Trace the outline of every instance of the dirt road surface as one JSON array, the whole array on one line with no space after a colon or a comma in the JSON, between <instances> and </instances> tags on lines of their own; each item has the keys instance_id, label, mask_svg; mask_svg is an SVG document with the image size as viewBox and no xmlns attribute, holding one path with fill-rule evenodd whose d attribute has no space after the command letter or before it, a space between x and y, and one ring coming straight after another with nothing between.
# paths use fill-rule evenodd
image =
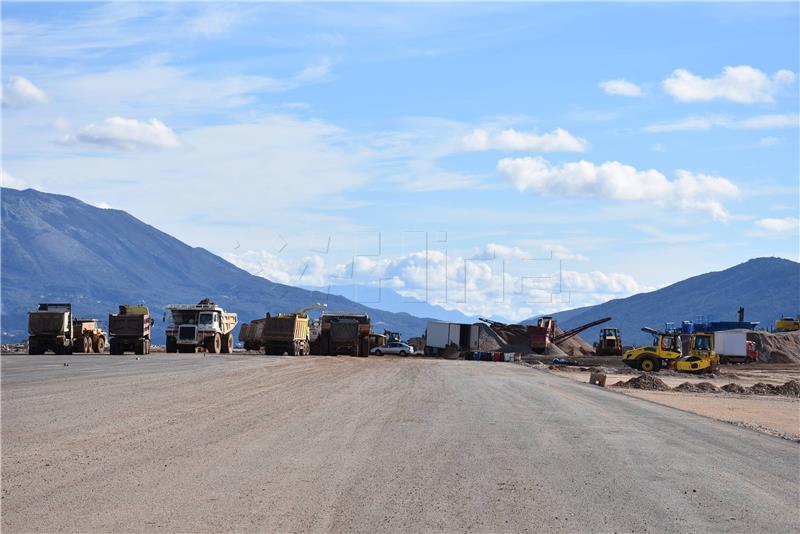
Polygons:
<instances>
[{"instance_id":1,"label":"dirt road surface","mask_svg":"<svg viewBox=\"0 0 800 534\"><path fill-rule=\"evenodd\" d=\"M2 532L59 531L428 531L734 531L783 532L800 531L800 445L563 378L547 372L513 364L421 359L233 356L197 355L131 356L2 356Z\"/></svg>"}]
</instances>

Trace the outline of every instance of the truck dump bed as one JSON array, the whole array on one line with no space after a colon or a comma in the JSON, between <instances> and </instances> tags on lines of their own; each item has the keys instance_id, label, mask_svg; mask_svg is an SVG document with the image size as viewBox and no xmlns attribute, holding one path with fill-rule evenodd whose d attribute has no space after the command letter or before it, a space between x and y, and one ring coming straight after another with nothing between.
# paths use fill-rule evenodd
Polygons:
<instances>
[{"instance_id":1,"label":"truck dump bed","mask_svg":"<svg viewBox=\"0 0 800 534\"><path fill-rule=\"evenodd\" d=\"M115 315L109 315L109 335L115 336L149 337L150 325L149 315L129 315L117 314Z\"/></svg>"},{"instance_id":2,"label":"truck dump bed","mask_svg":"<svg viewBox=\"0 0 800 534\"><path fill-rule=\"evenodd\" d=\"M237 321L237 313L220 312L220 327L224 335L230 332L236 327Z\"/></svg>"},{"instance_id":3,"label":"truck dump bed","mask_svg":"<svg viewBox=\"0 0 800 534\"><path fill-rule=\"evenodd\" d=\"M303 340L307 339L309 335L308 318L295 315L271 317L264 318L262 339L266 342L273 341L280 341Z\"/></svg>"}]
</instances>

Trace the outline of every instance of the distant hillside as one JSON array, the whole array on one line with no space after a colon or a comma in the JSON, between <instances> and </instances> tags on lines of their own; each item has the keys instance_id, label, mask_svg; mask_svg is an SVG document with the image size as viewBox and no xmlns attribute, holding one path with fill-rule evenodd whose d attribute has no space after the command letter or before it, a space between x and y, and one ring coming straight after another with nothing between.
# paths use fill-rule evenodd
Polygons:
<instances>
[{"instance_id":1,"label":"distant hillside","mask_svg":"<svg viewBox=\"0 0 800 534\"><path fill-rule=\"evenodd\" d=\"M71 302L76 314L104 319L122 303L147 304L157 317L155 342L163 343L163 325L160 320L164 306L171 303L194 303L207 296L227 309L238 313L241 322L264 316L265 312L287 312L315 302L326 302L332 311L365 311L370 314L376 331L387 329L400 332L406 337L418 335L424 331L426 320L404 313L392 313L367 307L339 296L278 284L250 274L202 248L193 248L120 210L96 208L71 197L44 193L29 189L22 191L2 188L2 342L21 339L27 336L27 312L41 302Z\"/></svg>"},{"instance_id":2,"label":"distant hillside","mask_svg":"<svg viewBox=\"0 0 800 534\"><path fill-rule=\"evenodd\" d=\"M640 331L642 326L662 328L666 322L679 322L683 320L694 320L699 316L709 317L713 320L737 320L737 311L740 306L745 307L745 320L761 322L760 327L769 328L783 314L796 315L800 310L800 263L780 258L757 258L725 270L696 276L652 292L639 294L623 299L617 299L598 305L575 309L554 314L561 327L572 328L609 315L614 319L607 324L582 332L581 337L590 342L594 342L602 326L615 326L621 329L625 345L649 342L650 336ZM534 317L525 322L534 322Z\"/></svg>"}]
</instances>

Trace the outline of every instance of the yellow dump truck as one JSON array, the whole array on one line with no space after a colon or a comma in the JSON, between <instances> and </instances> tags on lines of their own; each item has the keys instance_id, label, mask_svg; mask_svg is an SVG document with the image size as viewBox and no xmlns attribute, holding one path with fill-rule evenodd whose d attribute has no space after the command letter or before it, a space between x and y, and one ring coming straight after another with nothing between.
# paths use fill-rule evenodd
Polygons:
<instances>
[{"instance_id":1,"label":"yellow dump truck","mask_svg":"<svg viewBox=\"0 0 800 534\"><path fill-rule=\"evenodd\" d=\"M276 355L285 354L297 356L310 354L311 343L309 337L309 318L303 314L290 313L273 316L268 313L261 324L262 335L261 343L264 348L264 353L268 355Z\"/></svg>"},{"instance_id":2,"label":"yellow dump truck","mask_svg":"<svg viewBox=\"0 0 800 534\"><path fill-rule=\"evenodd\" d=\"M110 314L108 320L110 340L110 354L119 356L125 352L133 352L138 355L150 354L151 341L151 328L154 322L150 315L149 310L146 306L120 305L118 314Z\"/></svg>"},{"instance_id":3,"label":"yellow dump truck","mask_svg":"<svg viewBox=\"0 0 800 534\"><path fill-rule=\"evenodd\" d=\"M104 352L108 335L98 325L98 319L82 318L73 318L73 352L82 353L87 353L91 352L100 353Z\"/></svg>"},{"instance_id":4,"label":"yellow dump truck","mask_svg":"<svg viewBox=\"0 0 800 534\"><path fill-rule=\"evenodd\" d=\"M261 318L241 325L239 331L238 338L246 350L255 351L261 350L262 346L263 328L266 318Z\"/></svg>"}]
</instances>

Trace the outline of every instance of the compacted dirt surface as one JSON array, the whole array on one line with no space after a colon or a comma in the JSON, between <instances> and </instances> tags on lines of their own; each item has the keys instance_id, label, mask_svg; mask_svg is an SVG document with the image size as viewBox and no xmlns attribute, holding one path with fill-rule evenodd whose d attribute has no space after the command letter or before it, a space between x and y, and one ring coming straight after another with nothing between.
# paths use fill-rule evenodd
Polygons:
<instances>
[{"instance_id":1,"label":"compacted dirt surface","mask_svg":"<svg viewBox=\"0 0 800 534\"><path fill-rule=\"evenodd\" d=\"M128 356L2 356L2 532L115 531L427 531L716 531L797 532L800 528L800 445L788 441L578 382L545 371L515 364L399 358L210 356L194 355Z\"/></svg>"}]
</instances>

